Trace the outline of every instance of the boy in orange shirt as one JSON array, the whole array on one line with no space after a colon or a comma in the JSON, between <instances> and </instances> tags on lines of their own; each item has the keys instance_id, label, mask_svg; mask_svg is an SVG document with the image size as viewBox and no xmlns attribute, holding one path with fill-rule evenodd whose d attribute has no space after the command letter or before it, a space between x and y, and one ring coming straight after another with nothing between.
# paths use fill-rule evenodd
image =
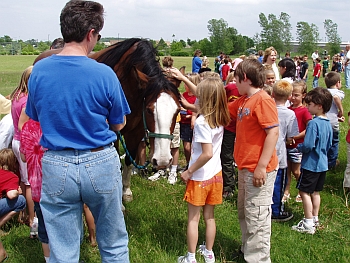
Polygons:
<instances>
[{"instance_id":1,"label":"boy in orange shirt","mask_svg":"<svg viewBox=\"0 0 350 263\"><path fill-rule=\"evenodd\" d=\"M237 123L236 130L236 140L234 152L234 158L238 168L238 214L242 235L242 246L239 252L244 254L244 258L246 262L270 262L271 210L272 199L274 183L278 167L278 160L275 147L278 139L279 131L279 121L275 102L267 93L262 91L265 81L265 74L263 65L257 59L246 59L237 66L234 74L238 91L242 96L235 101L229 104L229 110L232 118L236 119Z\"/></svg>"}]
</instances>

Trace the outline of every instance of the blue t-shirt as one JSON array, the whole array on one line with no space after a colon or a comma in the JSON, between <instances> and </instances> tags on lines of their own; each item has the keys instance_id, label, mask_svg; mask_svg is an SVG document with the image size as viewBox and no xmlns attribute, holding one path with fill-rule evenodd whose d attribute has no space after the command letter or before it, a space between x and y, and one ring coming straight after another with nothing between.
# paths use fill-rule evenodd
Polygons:
<instances>
[{"instance_id":1,"label":"blue t-shirt","mask_svg":"<svg viewBox=\"0 0 350 263\"><path fill-rule=\"evenodd\" d=\"M308 122L305 135L304 142L298 145L297 149L302 152L301 168L314 172L323 172L328 170L328 162L327 153L331 146L332 142L333 133L332 128L330 122L327 118L316 117Z\"/></svg>"},{"instance_id":2,"label":"blue t-shirt","mask_svg":"<svg viewBox=\"0 0 350 263\"><path fill-rule=\"evenodd\" d=\"M84 56L65 56L53 55L36 63L31 74L28 85L29 92L26 110L27 115L31 118L40 122L43 133L40 143L43 147L53 150L62 150L66 148L71 148L81 150L93 149L101 146L109 144L116 140L115 132L109 129L109 124L122 124L124 121L124 116L130 113L130 109L119 81L112 69L103 64Z\"/></svg>"}]
</instances>

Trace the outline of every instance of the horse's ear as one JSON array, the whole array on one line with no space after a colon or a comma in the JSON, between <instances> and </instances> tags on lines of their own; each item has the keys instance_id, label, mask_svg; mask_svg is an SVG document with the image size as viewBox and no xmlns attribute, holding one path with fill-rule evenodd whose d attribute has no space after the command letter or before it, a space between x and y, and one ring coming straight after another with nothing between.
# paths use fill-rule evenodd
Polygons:
<instances>
[{"instance_id":1,"label":"horse's ear","mask_svg":"<svg viewBox=\"0 0 350 263\"><path fill-rule=\"evenodd\" d=\"M149 80L148 76L142 72L137 69L135 69L137 75L139 80L139 82L141 86L141 87L145 89L147 86L147 84Z\"/></svg>"},{"instance_id":2,"label":"horse's ear","mask_svg":"<svg viewBox=\"0 0 350 263\"><path fill-rule=\"evenodd\" d=\"M182 66L179 70L184 76L185 74L185 70L186 66Z\"/></svg>"}]
</instances>

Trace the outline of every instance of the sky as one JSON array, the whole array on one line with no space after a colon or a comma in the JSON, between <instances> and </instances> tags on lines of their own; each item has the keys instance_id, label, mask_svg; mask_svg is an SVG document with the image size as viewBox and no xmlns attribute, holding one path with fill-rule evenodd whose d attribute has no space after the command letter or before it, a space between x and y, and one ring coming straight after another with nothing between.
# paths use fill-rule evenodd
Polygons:
<instances>
[{"instance_id":1,"label":"sky","mask_svg":"<svg viewBox=\"0 0 350 263\"><path fill-rule=\"evenodd\" d=\"M350 42L350 21L348 13L348 0L239 0L137 0L99 0L105 10L105 24L100 34L104 37L117 37L124 38L139 37L157 40L161 38L168 41L184 39L199 40L210 37L207 27L209 19L224 19L230 27L236 28L239 34L251 37L260 32L261 28L258 22L260 13L278 15L282 12L289 14L293 32L293 38L296 38L296 22L303 21L315 24L319 29L321 39L325 41L325 33L323 27L324 20L329 19L338 24L338 32L344 42ZM59 25L59 17L62 9L67 1L55 0L17 0L13 1L1 0L0 5L0 36L8 35L15 40L23 40L36 39L40 41L52 41L56 38L61 36Z\"/></svg>"}]
</instances>

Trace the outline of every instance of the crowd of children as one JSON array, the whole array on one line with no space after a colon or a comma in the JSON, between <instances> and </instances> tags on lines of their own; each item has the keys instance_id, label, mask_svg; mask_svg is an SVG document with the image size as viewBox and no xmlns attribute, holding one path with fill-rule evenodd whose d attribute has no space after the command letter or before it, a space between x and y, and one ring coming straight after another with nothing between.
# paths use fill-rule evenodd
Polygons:
<instances>
[{"instance_id":1,"label":"crowd of children","mask_svg":"<svg viewBox=\"0 0 350 263\"><path fill-rule=\"evenodd\" d=\"M172 57L163 58L163 67L184 83L185 91L182 95L182 108L177 119L171 150L174 160L168 179L169 184L176 184L180 143L182 139L186 166L180 177L186 184L184 199L188 204L187 254L178 258L178 263L196 263L195 253L198 241L198 227L202 208L205 225L205 243L199 246L199 251L206 263L215 263L214 246L216 231L214 208L233 193L238 181L238 214L242 237L242 244L238 253L244 256L246 262L270 262L271 221L285 222L293 218L291 211L287 211L286 203L291 199L290 190L292 174L297 181L298 194L294 201L303 203L304 217L298 224L292 226L292 230L313 234L320 224L319 213L321 202L320 192L323 188L327 171L338 165L339 123L345 121L342 103L345 95L341 89L341 71L338 67L328 73L329 63L327 55L323 61L316 57L313 72L313 89L308 92L306 82L309 71L308 56L281 59L276 66L277 51L272 46L259 56L262 61L252 58L244 58L234 62L223 54L215 60L215 73L208 70L208 58L202 60L202 72L184 75L174 68ZM27 207L31 237L38 236L43 245L44 256L48 263L50 253L49 242L39 204L41 193L41 159L45 150L38 144L41 136L40 124L26 116L25 112L28 90L27 86L32 66L24 71L20 84L10 96L14 133L11 149L7 146L0 150L0 187L9 207L1 212L0 226ZM344 187L350 189L350 169L349 163L344 175ZM147 179L156 181L167 171L158 171ZM89 228L90 242L96 244L94 226ZM8 257L0 242L0 260ZM318 87L321 74L324 78L326 88ZM86 205L86 219L91 221L91 213ZM9 109L4 99L0 109ZM350 149L350 130L346 140ZM237 176L234 164L238 170Z\"/></svg>"}]
</instances>

